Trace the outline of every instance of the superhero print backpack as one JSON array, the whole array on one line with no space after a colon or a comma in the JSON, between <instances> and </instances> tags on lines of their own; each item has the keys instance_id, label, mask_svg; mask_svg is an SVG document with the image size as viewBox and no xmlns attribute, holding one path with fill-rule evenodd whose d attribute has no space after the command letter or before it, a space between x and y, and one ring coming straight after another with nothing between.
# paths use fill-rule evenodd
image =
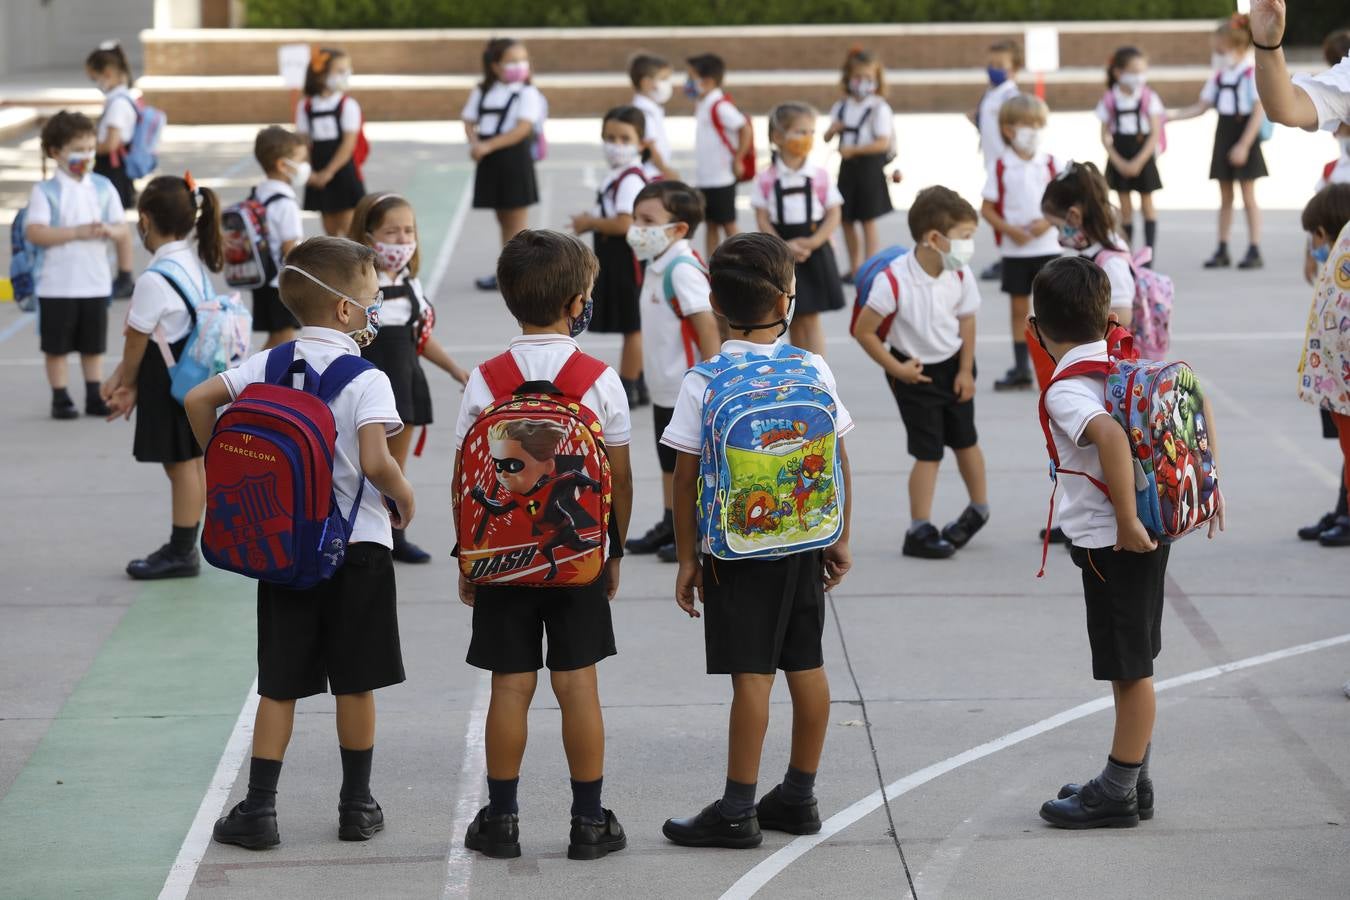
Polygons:
<instances>
[{"instance_id":1,"label":"superhero print backpack","mask_svg":"<svg viewBox=\"0 0 1350 900\"><path fill-rule=\"evenodd\" d=\"M804 350L784 344L772 355L722 353L693 367L710 379L704 393L703 439L698 490L699 525L703 551L719 559L773 558L831 545L839 539L843 524L843 484L837 449L835 400Z\"/></svg>"},{"instance_id":2,"label":"superhero print backpack","mask_svg":"<svg viewBox=\"0 0 1350 900\"><path fill-rule=\"evenodd\" d=\"M483 410L465 435L454 483L454 509L458 540L456 551L463 577L476 584L508 584L537 587L572 587L593 584L602 574L611 507L611 474L601 423L580 400L606 369L605 363L576 350L551 381L526 382L509 350L479 367L495 400Z\"/></svg>"}]
</instances>

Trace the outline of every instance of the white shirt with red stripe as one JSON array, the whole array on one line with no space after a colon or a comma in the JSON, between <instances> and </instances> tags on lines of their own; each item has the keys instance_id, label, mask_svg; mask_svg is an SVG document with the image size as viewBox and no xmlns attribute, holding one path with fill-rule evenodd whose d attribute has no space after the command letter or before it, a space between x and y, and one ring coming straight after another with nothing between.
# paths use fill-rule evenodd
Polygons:
<instances>
[{"instance_id":1,"label":"white shirt with red stripe","mask_svg":"<svg viewBox=\"0 0 1350 900\"><path fill-rule=\"evenodd\" d=\"M735 185L737 181L734 166L735 159L734 148L738 147L740 131L747 123L747 118L726 96L718 87L697 100L695 112L696 125L695 144L695 178L693 186L700 188L717 188Z\"/></svg>"},{"instance_id":2,"label":"white shirt with red stripe","mask_svg":"<svg viewBox=\"0 0 1350 900\"><path fill-rule=\"evenodd\" d=\"M710 283L701 264L680 263L672 270L670 278L675 297L665 296L665 273L673 261L681 257L697 258L688 240L679 240L648 264L639 299L643 340L644 371L653 404L668 408L675 407L685 372L702 358L696 334L688 317L700 312L710 312Z\"/></svg>"},{"instance_id":3,"label":"white shirt with red stripe","mask_svg":"<svg viewBox=\"0 0 1350 900\"><path fill-rule=\"evenodd\" d=\"M1041 201L1046 188L1057 174L1064 171L1067 162L1044 152L1038 152L1030 159L1024 159L1011 148L1006 148L990 169L982 197L998 205L1001 215L1010 225L1023 228L1044 217L1041 211ZM1055 228L1050 228L1021 247L1005 236L1001 244L1002 257L1028 258L1060 255L1062 251Z\"/></svg>"},{"instance_id":4,"label":"white shirt with red stripe","mask_svg":"<svg viewBox=\"0 0 1350 900\"><path fill-rule=\"evenodd\" d=\"M1105 376L1077 375L1052 384L1045 396L1050 429L1060 461L1060 469L1084 473L1099 482L1106 482L1096 445L1084 438L1087 425L1099 415L1109 415L1104 402ZM1075 546L1092 549L1114 546L1117 536L1115 512L1111 500L1085 476L1066 472L1059 475L1056 507L1060 526ZM1108 362L1106 340L1075 346L1056 365L1056 375L1080 361Z\"/></svg>"}]
</instances>

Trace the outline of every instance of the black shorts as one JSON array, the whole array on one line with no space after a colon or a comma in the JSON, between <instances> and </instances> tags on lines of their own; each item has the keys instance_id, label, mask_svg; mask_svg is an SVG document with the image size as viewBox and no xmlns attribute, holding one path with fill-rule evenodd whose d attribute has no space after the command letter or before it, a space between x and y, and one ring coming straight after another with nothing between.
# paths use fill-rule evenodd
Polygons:
<instances>
[{"instance_id":1,"label":"black shorts","mask_svg":"<svg viewBox=\"0 0 1350 900\"><path fill-rule=\"evenodd\" d=\"M567 671L585 668L617 653L605 580L604 576L586 587L548 588L501 585L477 585L472 620L472 635L466 660L470 665L497 673L534 672L545 666L551 671ZM546 634L548 645L546 658L541 643Z\"/></svg>"},{"instance_id":2,"label":"black shorts","mask_svg":"<svg viewBox=\"0 0 1350 900\"><path fill-rule=\"evenodd\" d=\"M652 409L657 453L661 471L665 473L674 473L679 452L674 449L661 443L661 438L673 415L674 408L653 404Z\"/></svg>"},{"instance_id":3,"label":"black shorts","mask_svg":"<svg viewBox=\"0 0 1350 900\"><path fill-rule=\"evenodd\" d=\"M252 314L252 331L270 333L287 329L296 329L300 327L298 321L281 301L278 288L267 286L252 290L253 303Z\"/></svg>"},{"instance_id":4,"label":"black shorts","mask_svg":"<svg viewBox=\"0 0 1350 900\"><path fill-rule=\"evenodd\" d=\"M698 188L705 201L705 221L710 224L723 225L735 222L737 217L736 204L737 195L736 184L714 188Z\"/></svg>"},{"instance_id":5,"label":"black shorts","mask_svg":"<svg viewBox=\"0 0 1350 900\"><path fill-rule=\"evenodd\" d=\"M64 355L75 351L83 355L95 355L106 353L108 321L108 297L92 298L58 298L44 297L39 299L39 331L41 352L50 355Z\"/></svg>"},{"instance_id":6,"label":"black shorts","mask_svg":"<svg viewBox=\"0 0 1350 900\"><path fill-rule=\"evenodd\" d=\"M1082 571L1087 625L1094 679L1116 681L1151 677L1154 671L1153 662L1161 651L1161 627L1166 569L1170 545L1160 545L1157 550L1142 554L1108 548L1090 549L1071 547L1071 557Z\"/></svg>"},{"instance_id":7,"label":"black shorts","mask_svg":"<svg viewBox=\"0 0 1350 900\"><path fill-rule=\"evenodd\" d=\"M978 439L974 418L974 401L957 402L953 385L959 370L959 353L944 362L924 365L923 374L932 379L932 383L908 384L887 376L887 382L894 396L906 430L908 453L919 461L941 461L945 447L950 447L955 451L964 450L975 445ZM910 358L891 347L891 354L901 362Z\"/></svg>"},{"instance_id":8,"label":"black shorts","mask_svg":"<svg viewBox=\"0 0 1350 900\"><path fill-rule=\"evenodd\" d=\"M263 582L258 583L258 693L275 700L298 699L331 690L334 695L360 693L404 682L405 678L398 630L395 576L390 549L373 542L348 545L345 562L332 578L306 590L295 590Z\"/></svg>"},{"instance_id":9,"label":"black shorts","mask_svg":"<svg viewBox=\"0 0 1350 900\"><path fill-rule=\"evenodd\" d=\"M791 555L775 560L718 560L708 556L703 559L703 589L706 661L708 674L773 673L811 670L823 666L822 638L825 618L822 551L816 550Z\"/></svg>"},{"instance_id":10,"label":"black shorts","mask_svg":"<svg viewBox=\"0 0 1350 900\"><path fill-rule=\"evenodd\" d=\"M1060 258L1058 254L1038 257L1012 257L1006 256L1002 257L1001 280L1001 291L1012 296L1030 296L1032 292L1032 285L1035 277L1044 266L1055 259Z\"/></svg>"}]
</instances>

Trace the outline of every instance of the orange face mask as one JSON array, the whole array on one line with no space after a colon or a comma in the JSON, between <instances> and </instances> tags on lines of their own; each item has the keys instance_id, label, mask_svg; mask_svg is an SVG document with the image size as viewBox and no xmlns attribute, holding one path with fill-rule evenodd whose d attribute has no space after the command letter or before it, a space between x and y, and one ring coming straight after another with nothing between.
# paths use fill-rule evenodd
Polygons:
<instances>
[{"instance_id":1,"label":"orange face mask","mask_svg":"<svg viewBox=\"0 0 1350 900\"><path fill-rule=\"evenodd\" d=\"M785 152L794 156L806 157L810 152L813 146L814 140L814 135L810 134L804 135L795 135L784 140L783 144L783 148Z\"/></svg>"}]
</instances>

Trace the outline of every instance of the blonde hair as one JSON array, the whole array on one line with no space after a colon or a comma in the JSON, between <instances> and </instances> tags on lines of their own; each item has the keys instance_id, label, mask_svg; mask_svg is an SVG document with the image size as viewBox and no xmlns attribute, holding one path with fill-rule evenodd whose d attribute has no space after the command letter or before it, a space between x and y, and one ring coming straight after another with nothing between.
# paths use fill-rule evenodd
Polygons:
<instances>
[{"instance_id":1,"label":"blonde hair","mask_svg":"<svg viewBox=\"0 0 1350 900\"><path fill-rule=\"evenodd\" d=\"M998 120L1000 126L1026 125L1027 124L1042 126L1047 124L1049 111L1047 104L1033 94L1019 93L1008 99L1000 108Z\"/></svg>"}]
</instances>

